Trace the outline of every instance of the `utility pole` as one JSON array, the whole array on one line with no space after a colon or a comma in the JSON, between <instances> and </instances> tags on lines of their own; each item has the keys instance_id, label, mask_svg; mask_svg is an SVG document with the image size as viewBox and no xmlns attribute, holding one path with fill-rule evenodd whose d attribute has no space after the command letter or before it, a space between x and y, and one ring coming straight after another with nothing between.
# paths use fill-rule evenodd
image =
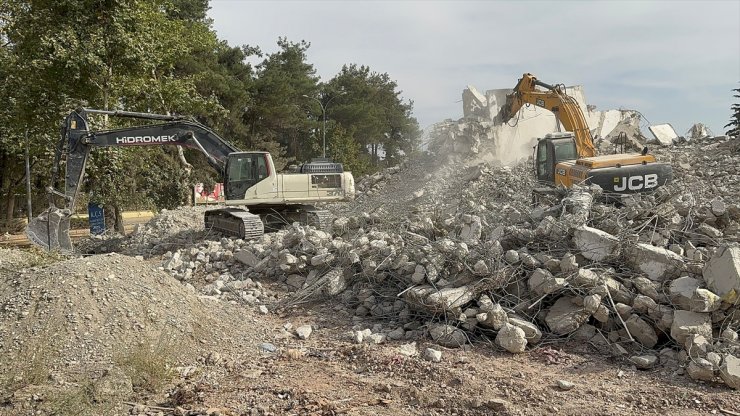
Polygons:
<instances>
[{"instance_id":1,"label":"utility pole","mask_svg":"<svg viewBox=\"0 0 740 416\"><path fill-rule=\"evenodd\" d=\"M25 133L25 165L26 177L27 199L27 216L29 224L30 224L33 215L32 212L31 182L30 169L30 154L29 149L28 128L26 128Z\"/></svg>"},{"instance_id":2,"label":"utility pole","mask_svg":"<svg viewBox=\"0 0 740 416\"><path fill-rule=\"evenodd\" d=\"M322 110L323 120L322 143L322 158L326 158L326 125L327 121L326 116L326 110L328 106L338 95L333 96L328 100L326 104L325 104L319 99L315 97L311 97L307 95L301 95L305 98L309 98L314 100L318 102Z\"/></svg>"}]
</instances>

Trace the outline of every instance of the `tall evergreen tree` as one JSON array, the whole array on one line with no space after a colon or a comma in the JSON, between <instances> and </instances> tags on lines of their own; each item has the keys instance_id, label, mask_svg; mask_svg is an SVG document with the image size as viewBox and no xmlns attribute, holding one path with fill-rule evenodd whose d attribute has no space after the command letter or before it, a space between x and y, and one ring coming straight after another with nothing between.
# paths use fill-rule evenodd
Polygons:
<instances>
[{"instance_id":1,"label":"tall evergreen tree","mask_svg":"<svg viewBox=\"0 0 740 416\"><path fill-rule=\"evenodd\" d=\"M740 136L740 102L736 103L732 104L731 109L733 113L732 117L729 123L723 127L730 129L726 131L726 135L736 137ZM732 96L740 100L740 87L732 90L737 93Z\"/></svg>"}]
</instances>

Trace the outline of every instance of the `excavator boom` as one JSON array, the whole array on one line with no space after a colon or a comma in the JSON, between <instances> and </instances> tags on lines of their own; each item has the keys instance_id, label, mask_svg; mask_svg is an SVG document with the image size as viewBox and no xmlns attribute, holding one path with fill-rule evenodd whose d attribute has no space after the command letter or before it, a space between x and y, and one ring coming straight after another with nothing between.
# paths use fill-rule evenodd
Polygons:
<instances>
[{"instance_id":1,"label":"excavator boom","mask_svg":"<svg viewBox=\"0 0 740 416\"><path fill-rule=\"evenodd\" d=\"M65 186L64 192L49 187L50 205L48 209L30 222L26 230L27 235L32 242L49 250L59 248L65 251L72 251L73 247L69 235L70 217L73 212L79 189L83 182L86 165L91 149L95 147L113 147L178 145L199 150L205 154L210 165L221 174L224 173L226 161L229 154L238 151L235 147L201 124L178 116L131 112L79 109L69 114L65 119L59 144L56 151L52 177L52 183L56 182L62 156L66 153ZM95 131L89 129L88 114L95 114L151 120L159 122L143 126ZM63 197L65 202L63 207L56 207L55 196Z\"/></svg>"},{"instance_id":2,"label":"excavator boom","mask_svg":"<svg viewBox=\"0 0 740 416\"><path fill-rule=\"evenodd\" d=\"M553 86L540 81L533 75L526 72L514 88L514 92L507 97L506 105L502 108L501 117L503 122L510 120L524 104L532 104L554 112L566 131L574 132L576 147L579 157L591 157L596 155L592 137L584 115L575 99L566 94L564 85ZM537 90L537 86L545 88L545 91Z\"/></svg>"}]
</instances>

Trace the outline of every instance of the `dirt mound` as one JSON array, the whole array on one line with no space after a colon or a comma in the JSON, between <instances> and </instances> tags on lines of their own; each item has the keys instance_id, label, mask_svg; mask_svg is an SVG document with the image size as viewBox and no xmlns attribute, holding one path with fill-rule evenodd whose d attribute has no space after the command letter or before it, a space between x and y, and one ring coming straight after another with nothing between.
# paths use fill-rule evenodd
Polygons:
<instances>
[{"instance_id":1,"label":"dirt mound","mask_svg":"<svg viewBox=\"0 0 740 416\"><path fill-rule=\"evenodd\" d=\"M186 287L141 259L121 255L111 254L68 260L43 268L32 268L4 277L0 283L0 348L5 362L0 371L0 378L16 367L12 364L33 358L52 371L68 375L79 373L89 374L110 366L113 361L141 344L176 346L180 352L197 351L198 340L212 335L218 324L228 322L228 316L224 310L210 310L208 300L200 299Z\"/></svg>"}]
</instances>

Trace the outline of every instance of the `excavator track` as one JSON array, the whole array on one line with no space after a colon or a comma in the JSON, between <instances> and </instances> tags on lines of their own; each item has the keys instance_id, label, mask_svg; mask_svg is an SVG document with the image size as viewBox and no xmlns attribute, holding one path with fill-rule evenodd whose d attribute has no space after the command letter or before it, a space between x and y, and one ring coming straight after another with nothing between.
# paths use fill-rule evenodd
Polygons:
<instances>
[{"instance_id":1,"label":"excavator track","mask_svg":"<svg viewBox=\"0 0 740 416\"><path fill-rule=\"evenodd\" d=\"M259 216L239 208L226 208L207 211L204 217L206 230L215 230L227 235L247 240L259 238L264 234L264 225Z\"/></svg>"}]
</instances>

